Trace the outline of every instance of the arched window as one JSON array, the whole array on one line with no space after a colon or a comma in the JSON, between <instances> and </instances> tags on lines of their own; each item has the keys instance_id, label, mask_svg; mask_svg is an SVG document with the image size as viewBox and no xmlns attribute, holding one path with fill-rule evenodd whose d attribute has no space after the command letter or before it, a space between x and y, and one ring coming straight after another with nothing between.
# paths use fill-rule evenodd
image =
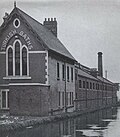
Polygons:
<instances>
[{"instance_id":1,"label":"arched window","mask_svg":"<svg viewBox=\"0 0 120 137\"><path fill-rule=\"evenodd\" d=\"M27 49L24 47L22 50L22 75L27 75Z\"/></svg>"},{"instance_id":2,"label":"arched window","mask_svg":"<svg viewBox=\"0 0 120 137\"><path fill-rule=\"evenodd\" d=\"M13 75L13 51L11 47L8 49L8 75Z\"/></svg>"},{"instance_id":3,"label":"arched window","mask_svg":"<svg viewBox=\"0 0 120 137\"><path fill-rule=\"evenodd\" d=\"M20 75L20 43L17 41L15 44L15 75Z\"/></svg>"},{"instance_id":4,"label":"arched window","mask_svg":"<svg viewBox=\"0 0 120 137\"><path fill-rule=\"evenodd\" d=\"M13 43L13 45L9 45L7 48L6 53L6 76L18 76L16 77L21 76L19 77L24 76L29 76L29 66L28 62L29 64L28 53L28 49L26 45L22 45L21 41L18 39L16 39Z\"/></svg>"}]
</instances>

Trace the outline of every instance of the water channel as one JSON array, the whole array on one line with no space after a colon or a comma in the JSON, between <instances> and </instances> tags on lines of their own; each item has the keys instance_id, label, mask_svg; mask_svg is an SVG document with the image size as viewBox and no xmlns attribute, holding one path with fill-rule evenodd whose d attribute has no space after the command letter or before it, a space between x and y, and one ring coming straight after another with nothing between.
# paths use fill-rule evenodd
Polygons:
<instances>
[{"instance_id":1,"label":"water channel","mask_svg":"<svg viewBox=\"0 0 120 137\"><path fill-rule=\"evenodd\" d=\"M29 128L27 128L23 130L19 130L10 132L0 133L0 137L120 137L120 107L116 108L111 108L103 110L102 110L75 118L70 119L62 121L60 121L44 125L40 125L39 127Z\"/></svg>"}]
</instances>

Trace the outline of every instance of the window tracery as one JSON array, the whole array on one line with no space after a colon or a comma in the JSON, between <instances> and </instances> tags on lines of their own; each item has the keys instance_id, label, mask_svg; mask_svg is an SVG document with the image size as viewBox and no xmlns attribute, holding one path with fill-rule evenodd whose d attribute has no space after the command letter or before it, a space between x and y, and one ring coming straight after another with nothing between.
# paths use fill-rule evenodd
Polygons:
<instances>
[{"instance_id":1,"label":"window tracery","mask_svg":"<svg viewBox=\"0 0 120 137\"><path fill-rule=\"evenodd\" d=\"M30 75L27 73L29 72L28 69L28 49L26 45L22 45L21 41L18 39L13 42L13 46L9 45L7 48L6 53L6 75L9 76L26 76Z\"/></svg>"}]
</instances>

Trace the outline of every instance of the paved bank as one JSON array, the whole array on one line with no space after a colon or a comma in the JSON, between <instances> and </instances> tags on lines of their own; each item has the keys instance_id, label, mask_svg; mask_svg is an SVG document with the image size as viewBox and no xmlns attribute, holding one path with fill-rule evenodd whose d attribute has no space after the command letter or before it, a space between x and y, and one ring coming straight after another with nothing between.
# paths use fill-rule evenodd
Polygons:
<instances>
[{"instance_id":1,"label":"paved bank","mask_svg":"<svg viewBox=\"0 0 120 137\"><path fill-rule=\"evenodd\" d=\"M93 110L87 110L87 109L83 111L79 111L67 113L52 116L40 117L23 117L25 116L21 117L8 116L4 116L4 114L1 119L3 118L4 120L2 121L5 121L1 124L0 125L0 129L1 133L3 130L3 132L6 131L19 129L30 128L34 126L37 126L42 124L46 124L52 122L58 121L70 118L80 116L80 115L87 114L91 112L97 111L99 111L95 109ZM107 109L105 108L100 108L103 109ZM111 107L109 106L108 106L109 108Z\"/></svg>"}]
</instances>

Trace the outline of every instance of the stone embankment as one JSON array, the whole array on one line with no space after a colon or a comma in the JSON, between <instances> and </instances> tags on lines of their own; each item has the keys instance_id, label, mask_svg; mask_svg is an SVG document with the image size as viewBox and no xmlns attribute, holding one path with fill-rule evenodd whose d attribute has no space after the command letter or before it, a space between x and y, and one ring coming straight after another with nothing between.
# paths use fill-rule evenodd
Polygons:
<instances>
[{"instance_id":1,"label":"stone embankment","mask_svg":"<svg viewBox=\"0 0 120 137\"><path fill-rule=\"evenodd\" d=\"M19 116L15 117L17 116L1 115L0 118L0 129L1 133L3 131L15 130L18 129L31 128L35 126L41 125L42 124L46 124L52 122L54 122L70 118L79 116L85 114L96 111L98 111L98 109L96 110L97 109L91 110L87 110L87 109L83 111L81 111L71 112L57 115L42 117L35 117L25 116L27 117L23 116ZM102 108L100 109L104 109L106 108Z\"/></svg>"}]
</instances>

